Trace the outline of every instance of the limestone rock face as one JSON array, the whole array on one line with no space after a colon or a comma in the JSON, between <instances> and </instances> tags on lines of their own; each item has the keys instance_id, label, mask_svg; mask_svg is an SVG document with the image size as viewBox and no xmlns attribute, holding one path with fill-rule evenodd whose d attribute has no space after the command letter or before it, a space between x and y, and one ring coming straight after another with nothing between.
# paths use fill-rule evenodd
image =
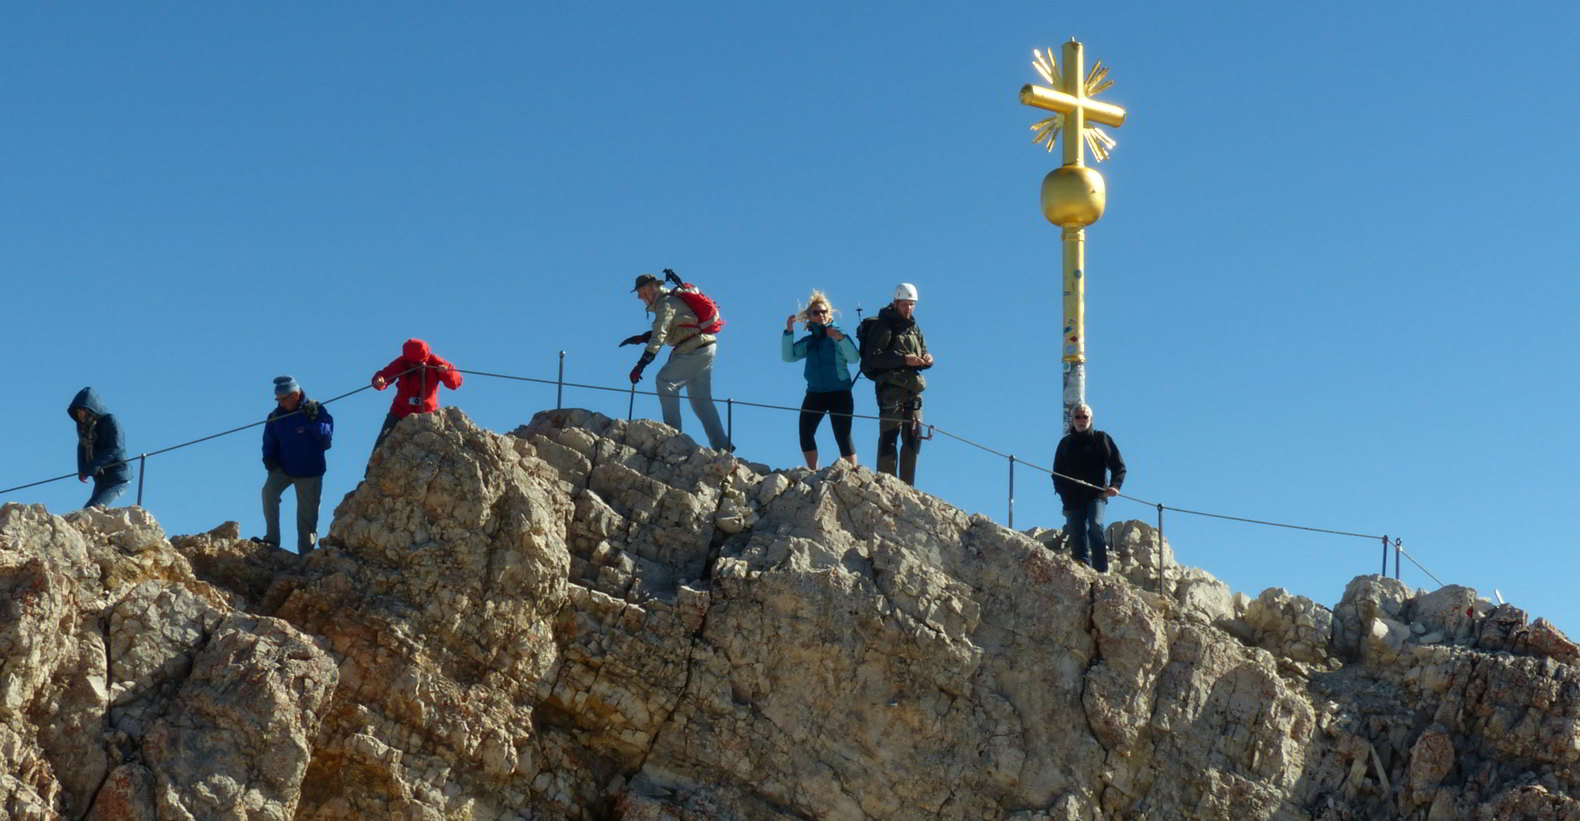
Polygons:
<instances>
[{"instance_id":1,"label":"limestone rock face","mask_svg":"<svg viewBox=\"0 0 1580 821\"><path fill-rule=\"evenodd\" d=\"M57 518L38 506L0 506L0 588L5 610L0 622L0 802L8 818L182 819L294 817L319 718L338 677L334 663L317 639L285 623L231 609L224 593L197 579L188 560L172 547L154 521L140 509L92 510Z\"/></svg>"},{"instance_id":2,"label":"limestone rock face","mask_svg":"<svg viewBox=\"0 0 1580 821\"><path fill-rule=\"evenodd\" d=\"M402 420L372 459L366 480L339 505L323 549L302 557L241 540L233 525L170 541L136 508L53 516L36 506L0 508L0 762L0 801L11 818L774 819L1580 819L1580 673L1575 645L1545 622L1457 587L1422 593L1378 576L1357 578L1334 610L1276 589L1248 598L1176 558L1154 529L1138 521L1111 525L1114 573L1100 576L1066 558L1057 531L1014 532L843 461L821 471L772 471L702 447L659 423L617 421L579 410L545 412L509 435L488 433L453 408Z\"/></svg>"}]
</instances>

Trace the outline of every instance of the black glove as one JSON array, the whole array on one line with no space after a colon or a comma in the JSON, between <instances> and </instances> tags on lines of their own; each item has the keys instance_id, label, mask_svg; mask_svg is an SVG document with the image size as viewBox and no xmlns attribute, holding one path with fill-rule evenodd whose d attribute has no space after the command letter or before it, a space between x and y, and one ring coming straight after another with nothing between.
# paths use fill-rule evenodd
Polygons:
<instances>
[{"instance_id":1,"label":"black glove","mask_svg":"<svg viewBox=\"0 0 1580 821\"><path fill-rule=\"evenodd\" d=\"M319 403L313 401L309 401L302 408L304 414L309 421L316 421L320 407Z\"/></svg>"},{"instance_id":2,"label":"black glove","mask_svg":"<svg viewBox=\"0 0 1580 821\"><path fill-rule=\"evenodd\" d=\"M649 351L645 351L637 364L630 373L630 380L633 385L639 382L642 378L645 367L652 362L655 357L653 353Z\"/></svg>"},{"instance_id":3,"label":"black glove","mask_svg":"<svg viewBox=\"0 0 1580 821\"><path fill-rule=\"evenodd\" d=\"M271 473L279 469L280 466L278 460L273 458L264 458L263 461L266 470Z\"/></svg>"},{"instance_id":4,"label":"black glove","mask_svg":"<svg viewBox=\"0 0 1580 821\"><path fill-rule=\"evenodd\" d=\"M618 346L622 346L637 344L642 344L648 342L651 338L652 332L648 331L641 334L629 337L622 341Z\"/></svg>"}]
</instances>

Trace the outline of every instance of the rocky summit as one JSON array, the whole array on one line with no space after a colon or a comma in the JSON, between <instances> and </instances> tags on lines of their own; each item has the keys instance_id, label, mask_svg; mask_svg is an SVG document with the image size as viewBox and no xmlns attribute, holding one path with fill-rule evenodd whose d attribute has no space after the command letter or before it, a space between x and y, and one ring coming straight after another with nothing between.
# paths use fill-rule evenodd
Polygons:
<instances>
[{"instance_id":1,"label":"rocky summit","mask_svg":"<svg viewBox=\"0 0 1580 821\"><path fill-rule=\"evenodd\" d=\"M702 447L657 422L620 422L580 410L544 412L508 436L481 430L456 408L404 419L373 458L366 480L338 506L325 548L303 557L240 539L237 525L172 538L137 507L54 515L37 505L0 507L0 800L9 819L1015 819L1580 819L1580 651L1550 624L1456 586L1420 593L1384 577L1357 577L1332 610L1275 588L1252 599L1175 560L1154 530L1136 521L1112 525L1116 572L1100 576L1066 557L1057 531L1013 532L862 468L772 471Z\"/></svg>"}]
</instances>

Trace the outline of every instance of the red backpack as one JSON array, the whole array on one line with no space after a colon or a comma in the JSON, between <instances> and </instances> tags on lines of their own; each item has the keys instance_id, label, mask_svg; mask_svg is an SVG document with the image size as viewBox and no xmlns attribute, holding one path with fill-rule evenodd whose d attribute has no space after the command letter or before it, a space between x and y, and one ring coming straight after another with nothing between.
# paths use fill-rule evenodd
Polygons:
<instances>
[{"instance_id":1,"label":"red backpack","mask_svg":"<svg viewBox=\"0 0 1580 821\"><path fill-rule=\"evenodd\" d=\"M682 300L697 318L697 323L683 323L682 327L696 328L701 334L717 334L725 324L721 317L717 303L698 289L694 284L682 281L672 269L664 269L665 276L677 286L667 293Z\"/></svg>"}]
</instances>

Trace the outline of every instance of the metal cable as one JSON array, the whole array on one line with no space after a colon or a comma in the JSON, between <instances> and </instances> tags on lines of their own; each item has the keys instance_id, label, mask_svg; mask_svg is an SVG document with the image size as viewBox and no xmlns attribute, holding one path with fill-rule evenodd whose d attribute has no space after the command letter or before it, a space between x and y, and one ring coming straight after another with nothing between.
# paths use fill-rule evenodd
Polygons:
<instances>
[{"instance_id":1,"label":"metal cable","mask_svg":"<svg viewBox=\"0 0 1580 821\"><path fill-rule=\"evenodd\" d=\"M1165 509L1188 514L1241 522L1335 535L1372 539L1379 536L1330 529L1284 523L1193 510L1164 505ZM1106 489L1077 478L1060 474L1048 468L1021 459L931 424L925 424L929 430L1005 459L1015 458L1016 463L1094 490ZM462 373L546 384L563 384L567 386L599 390L624 392L628 389L572 383L561 383L551 380L474 371L462 370ZM737 405L777 410L802 411L799 407L772 404L733 399L733 403ZM1118 497L1156 508L1159 503L1120 493ZM885 417L854 413L842 414L837 415L863 419L886 421ZM887 421L911 421L903 418L888 418ZM659 395L653 391L637 391L646 395Z\"/></svg>"},{"instance_id":2,"label":"metal cable","mask_svg":"<svg viewBox=\"0 0 1580 821\"><path fill-rule=\"evenodd\" d=\"M1408 559L1419 569L1428 576L1434 580L1440 587L1445 586L1445 583L1433 574L1424 566L1413 557L1410 553L1399 546L1395 544L1395 549L1402 555Z\"/></svg>"},{"instance_id":3,"label":"metal cable","mask_svg":"<svg viewBox=\"0 0 1580 821\"><path fill-rule=\"evenodd\" d=\"M1119 493L1115 496L1151 507L1204 517L1332 535L1370 539L1382 538L1375 535L1270 521L1181 508ZM1058 473L1049 468L1029 462L934 425L923 423L928 430L991 454L1085 487L1101 491L1107 489L1080 479ZM465 369L453 368L459 373L507 380L611 392L659 396L656 391L636 390L634 382L629 388L619 388ZM175 445L141 454L137 458L158 455L266 424L270 420L266 419ZM733 404L756 408L802 412L799 407L730 399ZM75 477L73 473L0 490L0 494L12 492ZM828 414L880 421L911 422L909 418L898 418L852 413L833 413ZM1441 586L1443 582L1406 551L1396 546L1400 553ZM328 404L372 388L371 383L319 403ZM408 374L427 366L416 366L396 376L391 383ZM303 412L299 409L276 418L281 418ZM122 464L133 461L129 457Z\"/></svg>"},{"instance_id":4,"label":"metal cable","mask_svg":"<svg viewBox=\"0 0 1580 821\"><path fill-rule=\"evenodd\" d=\"M105 466L110 467L128 464L143 458L162 454L266 424L271 420L265 419L167 447L139 454ZM66 479L77 478L76 472L0 490L1 495ZM318 404L325 405L374 387L369 384L322 401ZM297 410L271 418L275 419L285 418L304 412L304 407ZM397 379L418 369L412 368L398 375Z\"/></svg>"},{"instance_id":5,"label":"metal cable","mask_svg":"<svg viewBox=\"0 0 1580 821\"><path fill-rule=\"evenodd\" d=\"M1178 512L1207 517L1313 532L1362 538L1373 540L1381 538L1380 536L1306 526L1260 520L1192 510L1165 505L1166 509Z\"/></svg>"}]
</instances>

